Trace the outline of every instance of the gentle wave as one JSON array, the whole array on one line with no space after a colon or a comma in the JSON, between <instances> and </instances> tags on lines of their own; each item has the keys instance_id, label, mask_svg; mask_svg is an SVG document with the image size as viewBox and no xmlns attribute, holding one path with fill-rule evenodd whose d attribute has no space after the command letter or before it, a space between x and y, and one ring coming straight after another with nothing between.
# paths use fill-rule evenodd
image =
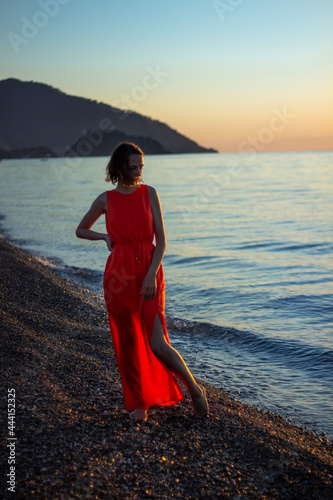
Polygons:
<instances>
[{"instance_id":1,"label":"gentle wave","mask_svg":"<svg viewBox=\"0 0 333 500\"><path fill-rule=\"evenodd\" d=\"M319 249L325 252L331 252L333 249L332 244L326 242L318 243L301 243L287 244L276 242L267 242L257 241L259 242L242 243L234 247L237 249L242 250L266 248L273 252L278 252L300 250L308 250Z\"/></svg>"},{"instance_id":2,"label":"gentle wave","mask_svg":"<svg viewBox=\"0 0 333 500\"><path fill-rule=\"evenodd\" d=\"M210 345L211 350L215 346L220 349L227 345L232 346L237 350L246 352L259 358L261 362L273 363L283 365L294 370L300 370L314 374L324 380L333 382L333 350L307 344L301 340L279 339L277 337L271 338L249 331L238 330L234 328L220 326L203 322L189 321L179 318L174 318L167 315L167 326L174 331L179 332L197 337L199 342L203 342Z\"/></svg>"},{"instance_id":3,"label":"gentle wave","mask_svg":"<svg viewBox=\"0 0 333 500\"><path fill-rule=\"evenodd\" d=\"M220 349L227 345L232 347L236 350L243 351L268 363L280 364L292 369L312 373L322 380L333 381L333 350L316 345L311 345L299 339L279 338L275 336L271 338L255 332L217 325L207 322L193 321L166 315L166 320L168 328L176 332L189 335L200 343L209 344L210 348L215 347ZM90 287L90 290L98 296L102 296L102 288L103 272L72 266L61 265L53 259L35 257L37 261L59 272L63 276ZM293 304L299 302L298 297L290 297L288 298L281 298L270 301L270 306L281 308L281 302ZM308 299L307 308L311 299L315 301L317 297L305 297ZM209 296L213 290L206 290Z\"/></svg>"},{"instance_id":4,"label":"gentle wave","mask_svg":"<svg viewBox=\"0 0 333 500\"><path fill-rule=\"evenodd\" d=\"M189 257L178 259L171 261L171 265L176 265L191 264L198 265L208 264L211 265L213 260L213 262L221 261L221 257L217 256L198 256L196 257Z\"/></svg>"},{"instance_id":5,"label":"gentle wave","mask_svg":"<svg viewBox=\"0 0 333 500\"><path fill-rule=\"evenodd\" d=\"M209 344L209 348L222 349L227 346L243 352L243 355L247 353L263 362L283 365L285 367L310 373L322 380L333 382L333 350L316 345L311 345L299 339L293 339L273 337L266 337L255 332L217 325L207 322L191 321L166 315L167 327L176 332L188 335L201 344ZM92 293L99 297L103 295L102 285L103 277L103 272L86 268L65 265L60 259L35 256L36 261L58 272L63 276L89 288ZM279 310L300 307L308 309L312 307L315 318L316 307L320 308L321 314L321 323L323 319L323 309L324 297L327 301L327 322L331 321L332 314L331 295L324 296L298 295L291 297L283 297L271 299L266 302L265 307ZM175 260L176 255L169 256L172 265L182 263L190 264L214 260L215 256L194 257ZM202 296L212 297L218 290L211 288L200 291ZM320 302L317 306L318 299Z\"/></svg>"}]
</instances>

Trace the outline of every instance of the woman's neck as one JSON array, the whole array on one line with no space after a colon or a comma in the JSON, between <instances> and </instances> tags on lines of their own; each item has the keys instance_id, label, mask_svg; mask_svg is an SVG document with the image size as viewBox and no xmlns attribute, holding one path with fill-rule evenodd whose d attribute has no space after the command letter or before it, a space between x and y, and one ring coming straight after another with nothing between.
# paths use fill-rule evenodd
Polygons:
<instances>
[{"instance_id":1,"label":"woman's neck","mask_svg":"<svg viewBox=\"0 0 333 500\"><path fill-rule=\"evenodd\" d=\"M137 189L139 185L136 183L135 183L132 185L126 185L124 184L120 181L118 181L117 186L115 189L119 192L126 194L129 194Z\"/></svg>"}]
</instances>

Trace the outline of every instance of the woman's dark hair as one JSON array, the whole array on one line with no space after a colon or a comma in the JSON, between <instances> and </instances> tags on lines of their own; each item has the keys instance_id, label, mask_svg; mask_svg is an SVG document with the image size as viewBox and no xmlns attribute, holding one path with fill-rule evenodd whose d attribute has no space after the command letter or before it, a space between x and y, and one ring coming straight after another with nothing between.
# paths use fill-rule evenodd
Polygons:
<instances>
[{"instance_id":1,"label":"woman's dark hair","mask_svg":"<svg viewBox=\"0 0 333 500\"><path fill-rule=\"evenodd\" d=\"M116 184L120 178L120 172L125 184L130 184L131 180L128 174L129 172L129 156L133 154L138 154L143 156L144 154L140 148L134 144L127 142L123 142L118 145L113 151L110 159L108 164L106 168L106 182L112 182L112 184Z\"/></svg>"}]
</instances>

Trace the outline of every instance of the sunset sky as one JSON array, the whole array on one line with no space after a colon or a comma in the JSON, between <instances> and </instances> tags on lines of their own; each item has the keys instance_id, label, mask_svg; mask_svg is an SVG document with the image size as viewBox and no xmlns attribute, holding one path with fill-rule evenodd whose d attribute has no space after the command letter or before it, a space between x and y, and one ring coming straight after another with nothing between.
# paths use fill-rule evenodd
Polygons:
<instances>
[{"instance_id":1,"label":"sunset sky","mask_svg":"<svg viewBox=\"0 0 333 500\"><path fill-rule=\"evenodd\" d=\"M333 0L227 0L223 1L157 0L136 1L132 0L0 0L1 11L0 22L1 37L0 80L11 77L47 83L69 94L83 96L120 107L126 107L163 122L206 147L212 147L221 152L249 150L252 146L262 151L287 150L333 150Z\"/></svg>"}]
</instances>

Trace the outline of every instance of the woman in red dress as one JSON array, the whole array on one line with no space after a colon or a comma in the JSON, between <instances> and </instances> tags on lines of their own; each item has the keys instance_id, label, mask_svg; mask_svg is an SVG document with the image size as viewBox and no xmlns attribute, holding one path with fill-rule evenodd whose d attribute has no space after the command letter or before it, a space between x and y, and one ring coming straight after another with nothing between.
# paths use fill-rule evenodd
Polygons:
<instances>
[{"instance_id":1,"label":"woman in red dress","mask_svg":"<svg viewBox=\"0 0 333 500\"><path fill-rule=\"evenodd\" d=\"M170 344L165 319L165 288L162 261L166 246L165 232L161 208L157 192L154 188L141 183L143 164L143 152L136 145L129 143L121 143L113 152L107 167L107 181L117 185L115 189L102 193L93 203L90 209L83 218L76 231L77 237L92 240L104 240L111 252L105 267L103 286L115 354L121 377L126 408L131 411L130 415L132 419L146 421L149 407L158 405L165 406L178 403L183 397L181 389L175 377L179 378L186 386L192 398L193 416L207 416L208 406L204 388L198 385L179 353ZM101 233L91 230L92 225L105 213L107 234ZM152 243L155 236L156 246Z\"/></svg>"}]
</instances>

